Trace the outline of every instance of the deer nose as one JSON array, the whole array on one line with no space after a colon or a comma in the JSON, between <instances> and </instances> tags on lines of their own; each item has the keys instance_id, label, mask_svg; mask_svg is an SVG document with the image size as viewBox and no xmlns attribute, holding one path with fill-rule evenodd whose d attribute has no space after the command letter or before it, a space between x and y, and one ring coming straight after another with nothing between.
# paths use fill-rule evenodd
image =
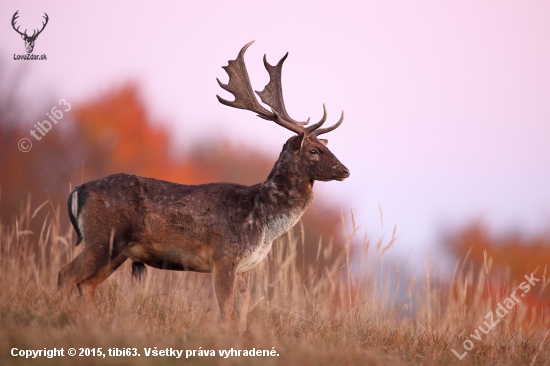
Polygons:
<instances>
[{"instance_id":1,"label":"deer nose","mask_svg":"<svg viewBox=\"0 0 550 366\"><path fill-rule=\"evenodd\" d=\"M350 171L345 167L343 167L342 170L343 173L345 174L346 178L350 176Z\"/></svg>"},{"instance_id":2,"label":"deer nose","mask_svg":"<svg viewBox=\"0 0 550 366\"><path fill-rule=\"evenodd\" d=\"M344 178L348 178L350 176L350 172L345 166L341 165L336 168L343 174Z\"/></svg>"}]
</instances>

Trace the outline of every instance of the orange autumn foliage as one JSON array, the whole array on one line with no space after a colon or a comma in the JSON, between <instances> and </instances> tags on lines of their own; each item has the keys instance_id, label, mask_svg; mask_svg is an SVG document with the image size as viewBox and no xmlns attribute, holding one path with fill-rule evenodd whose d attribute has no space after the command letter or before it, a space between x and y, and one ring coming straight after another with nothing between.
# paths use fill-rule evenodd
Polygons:
<instances>
[{"instance_id":1,"label":"orange autumn foliage","mask_svg":"<svg viewBox=\"0 0 550 366\"><path fill-rule=\"evenodd\" d=\"M181 159L174 159L170 154L170 138L167 130L159 125L157 121L152 121L139 97L137 87L133 84L128 84L119 89L113 90L90 102L76 108L74 117L87 147L90 151L88 160L84 168L86 172L84 180L119 172L125 172L188 184L195 184L201 182L203 177L200 171L192 161Z\"/></svg>"},{"instance_id":2,"label":"orange autumn foliage","mask_svg":"<svg viewBox=\"0 0 550 366\"><path fill-rule=\"evenodd\" d=\"M495 306L515 291L521 303L527 304L529 314L524 318L528 321L534 321L542 317L550 316L545 310L550 302L550 292L547 287L548 277L548 266L550 262L550 236L543 234L528 236L517 233L509 233L497 235L491 234L483 224L476 222L448 236L445 241L446 248L457 258L465 259L465 266L473 269L472 273L477 273L476 280L483 282L483 296L491 299ZM476 290L473 286L467 291L467 296L473 298ZM528 291L518 288L522 283L531 287ZM535 285L529 284L528 278L532 278L531 274L538 280L532 281ZM513 313L509 319L513 319Z\"/></svg>"}]
</instances>

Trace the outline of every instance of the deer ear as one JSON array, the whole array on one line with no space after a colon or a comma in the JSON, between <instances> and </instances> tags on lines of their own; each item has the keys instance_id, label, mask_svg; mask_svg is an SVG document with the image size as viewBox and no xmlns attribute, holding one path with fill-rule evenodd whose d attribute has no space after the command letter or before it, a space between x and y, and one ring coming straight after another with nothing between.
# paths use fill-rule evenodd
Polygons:
<instances>
[{"instance_id":1,"label":"deer ear","mask_svg":"<svg viewBox=\"0 0 550 366\"><path fill-rule=\"evenodd\" d=\"M21 38L24 40L25 39L25 35L23 34L21 34Z\"/></svg>"},{"instance_id":2,"label":"deer ear","mask_svg":"<svg viewBox=\"0 0 550 366\"><path fill-rule=\"evenodd\" d=\"M302 145L304 140L304 134L302 133L300 134L292 137L288 142L288 146L290 151L294 154L300 151Z\"/></svg>"},{"instance_id":3,"label":"deer ear","mask_svg":"<svg viewBox=\"0 0 550 366\"><path fill-rule=\"evenodd\" d=\"M327 146L328 144L328 140L326 139L318 139L320 143L321 142L324 146Z\"/></svg>"}]
</instances>

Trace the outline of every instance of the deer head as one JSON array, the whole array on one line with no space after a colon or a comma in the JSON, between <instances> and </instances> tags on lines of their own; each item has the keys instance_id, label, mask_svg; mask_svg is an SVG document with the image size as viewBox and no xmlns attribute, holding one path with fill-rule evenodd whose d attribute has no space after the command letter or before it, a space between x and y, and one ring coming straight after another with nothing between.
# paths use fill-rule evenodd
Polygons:
<instances>
[{"instance_id":1,"label":"deer head","mask_svg":"<svg viewBox=\"0 0 550 366\"><path fill-rule=\"evenodd\" d=\"M34 30L31 36L27 35L27 29L23 33L19 31L19 25L16 29L16 20L19 16L17 10L12 19L12 26L15 31L20 34L22 38L25 42L25 47L28 54L32 53L34 46L36 40L38 36L44 29L47 24L49 19L47 14L44 15L45 21L41 30Z\"/></svg>"},{"instance_id":2,"label":"deer head","mask_svg":"<svg viewBox=\"0 0 550 366\"><path fill-rule=\"evenodd\" d=\"M329 141L316 138L322 134L332 131L341 125L344 119L344 111L338 122L329 128L319 128L325 123L327 116L326 108L323 103L323 116L319 122L307 127L309 120L302 122L296 121L289 116L284 105L281 80L282 66L287 57L288 53L274 66L268 64L265 54L263 59L265 67L271 79L262 92L256 92L264 103L270 107L271 112L259 103L253 92L244 60L244 55L247 49L254 41L243 46L236 60L230 60L227 66L223 67L229 76L229 84L224 84L217 80L222 88L234 95L235 101L229 101L217 96L220 103L231 107L249 110L257 114L260 118L273 121L279 125L298 134L290 138L284 146L281 158L290 161L309 177L311 181L316 180L324 181L335 180L343 180L350 175L349 171L330 151L326 146Z\"/></svg>"}]
</instances>

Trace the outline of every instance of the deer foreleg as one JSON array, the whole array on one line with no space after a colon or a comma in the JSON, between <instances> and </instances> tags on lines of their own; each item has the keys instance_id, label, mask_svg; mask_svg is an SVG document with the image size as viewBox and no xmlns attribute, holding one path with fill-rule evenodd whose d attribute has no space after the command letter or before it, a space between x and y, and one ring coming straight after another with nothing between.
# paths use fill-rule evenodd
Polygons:
<instances>
[{"instance_id":1,"label":"deer foreleg","mask_svg":"<svg viewBox=\"0 0 550 366\"><path fill-rule=\"evenodd\" d=\"M239 333L246 331L247 315L248 311L249 299L249 295L248 286L249 280L250 270L246 271L236 275L235 288L234 308L236 316L237 329Z\"/></svg>"},{"instance_id":2,"label":"deer foreleg","mask_svg":"<svg viewBox=\"0 0 550 366\"><path fill-rule=\"evenodd\" d=\"M234 296L236 272L236 264L229 261L222 260L214 263L213 278L214 287L220 310L220 320L224 328L227 328L231 320L234 302Z\"/></svg>"}]
</instances>

